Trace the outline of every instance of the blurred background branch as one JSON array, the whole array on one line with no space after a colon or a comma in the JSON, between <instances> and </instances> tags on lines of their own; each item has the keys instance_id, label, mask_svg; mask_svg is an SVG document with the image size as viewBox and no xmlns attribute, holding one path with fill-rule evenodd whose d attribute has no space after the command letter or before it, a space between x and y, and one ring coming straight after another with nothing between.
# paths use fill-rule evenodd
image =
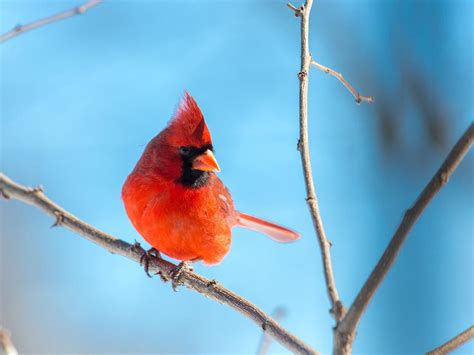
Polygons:
<instances>
[{"instance_id":1,"label":"blurred background branch","mask_svg":"<svg viewBox=\"0 0 474 355\"><path fill-rule=\"evenodd\" d=\"M474 326L470 327L447 342L431 351L428 352L427 355L441 355L449 353L453 351L465 343L474 338Z\"/></svg>"},{"instance_id":2,"label":"blurred background branch","mask_svg":"<svg viewBox=\"0 0 474 355\"><path fill-rule=\"evenodd\" d=\"M81 5L76 7L56 14L45 18L40 19L25 25L17 25L11 30L1 35L0 36L0 42L4 42L14 37L24 33L47 25L56 22L63 20L76 15L82 14L94 7L100 4L103 0L91 0Z\"/></svg>"},{"instance_id":3,"label":"blurred background branch","mask_svg":"<svg viewBox=\"0 0 474 355\"><path fill-rule=\"evenodd\" d=\"M18 352L13 343L11 339L11 335L9 331L1 327L0 328L0 349L4 350L5 355L18 355Z\"/></svg>"},{"instance_id":4,"label":"blurred background branch","mask_svg":"<svg viewBox=\"0 0 474 355\"><path fill-rule=\"evenodd\" d=\"M269 335L264 332L263 332L261 337L260 342L257 353L259 355L264 355L268 354L270 347L272 338L268 336ZM285 318L287 312L285 308L282 306L277 306L271 315L274 320L278 322Z\"/></svg>"},{"instance_id":5,"label":"blurred background branch","mask_svg":"<svg viewBox=\"0 0 474 355\"><path fill-rule=\"evenodd\" d=\"M104 248L113 254L121 255L136 262L140 263L143 254L131 245L117 238L105 233L82 221L49 199L44 193L42 187L30 188L18 184L0 172L0 194L7 199L13 198L38 208L55 219L53 226L63 226ZM176 282L220 303L231 307L256 323L266 333L291 351L302 354L317 354L317 352L279 325L277 321L273 319L249 301L225 288L214 280L209 280L189 270L184 270ZM172 273L177 266L161 258L150 257L149 269L150 273L160 274L165 279L171 279Z\"/></svg>"},{"instance_id":6,"label":"blurred background branch","mask_svg":"<svg viewBox=\"0 0 474 355\"><path fill-rule=\"evenodd\" d=\"M472 64L463 62L464 58L458 56L458 50L471 51L472 31L463 31L466 37L462 44L450 37L458 30L453 17L459 11L463 11L461 6L453 6L451 2L435 1L429 5L423 1L399 1L395 0L376 4L372 9L376 18L384 18L385 24L381 32L373 33L370 39L374 44L366 44L367 39L356 32L352 26L339 26L344 20L339 18L336 23L334 14L327 14L322 31L329 27L338 26L339 30L325 33L327 43L336 52L343 48L345 53L350 53L355 55L340 55L336 58L344 64L361 70L357 71L363 79L365 84L377 92L376 119L379 143L386 158L397 164L396 168L404 168L408 165L416 173L424 166L418 163L449 147L449 139L454 127L451 117L462 117L469 104L462 100L463 94L472 91ZM400 18L403 18L404 25L400 27ZM465 11L472 11L472 3ZM367 50L361 51L362 43Z\"/></svg>"}]
</instances>

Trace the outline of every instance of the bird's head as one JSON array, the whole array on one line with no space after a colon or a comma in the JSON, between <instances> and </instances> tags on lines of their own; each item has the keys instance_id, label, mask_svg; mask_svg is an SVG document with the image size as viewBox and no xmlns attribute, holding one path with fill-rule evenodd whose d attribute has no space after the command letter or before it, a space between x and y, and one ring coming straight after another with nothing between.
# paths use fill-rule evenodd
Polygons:
<instances>
[{"instance_id":1,"label":"bird's head","mask_svg":"<svg viewBox=\"0 0 474 355\"><path fill-rule=\"evenodd\" d=\"M206 185L212 172L221 171L214 155L211 136L202 113L194 99L186 91L175 114L166 128L149 143L141 159L141 166L153 171L163 178L169 179L188 187L198 188Z\"/></svg>"}]
</instances>

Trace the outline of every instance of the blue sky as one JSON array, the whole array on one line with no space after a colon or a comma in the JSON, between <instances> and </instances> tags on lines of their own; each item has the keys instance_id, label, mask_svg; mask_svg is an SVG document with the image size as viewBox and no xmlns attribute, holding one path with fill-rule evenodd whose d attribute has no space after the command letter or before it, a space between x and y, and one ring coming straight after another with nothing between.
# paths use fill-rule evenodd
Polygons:
<instances>
[{"instance_id":1,"label":"blue sky","mask_svg":"<svg viewBox=\"0 0 474 355\"><path fill-rule=\"evenodd\" d=\"M140 238L128 221L120 199L120 188L149 140L165 126L185 89L195 97L209 125L221 170L220 177L230 189L238 209L287 225L303 234L300 241L283 246L251 231L235 229L231 252L218 267L197 266L195 270L246 297L269 313L280 304L288 310L282 325L322 352L331 353L333 324L323 280L320 256L307 208L299 155L296 149L298 123L299 23L282 1L107 1L87 13L25 34L1 44L1 170L21 184L42 184L50 197L83 220L130 242ZM362 94L376 96L375 105L358 105L338 81L314 69L310 74L309 132L315 181L327 234L332 242L335 275L342 300L348 306L380 256L400 220L473 117L473 4L469 1L316 1L311 20L311 53L322 63L340 71ZM150 281L134 263L110 254L64 229L50 229L51 220L32 207L11 201L1 203L1 261L0 324L10 329L20 351L28 353L255 353L261 330L238 313L185 289L175 293L157 279ZM438 345L473 323L473 157L471 153L417 223L393 268L362 319L354 349L356 353L393 353L418 354ZM2 33L19 23L25 23L77 5L78 1L1 1L0 29ZM402 74L408 66L429 90L428 106L445 114L442 129L445 144L431 143L419 107L410 95L409 76ZM400 138L391 149L381 131L381 114L386 107L397 108L393 117ZM278 344L271 345L273 353L286 353ZM473 351L468 344L459 353Z\"/></svg>"}]
</instances>

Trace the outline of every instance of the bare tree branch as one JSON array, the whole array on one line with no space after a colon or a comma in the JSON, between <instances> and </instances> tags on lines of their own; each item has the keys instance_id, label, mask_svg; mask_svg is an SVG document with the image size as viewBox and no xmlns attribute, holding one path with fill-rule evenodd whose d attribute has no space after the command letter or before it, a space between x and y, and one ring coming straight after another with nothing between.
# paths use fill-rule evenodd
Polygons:
<instances>
[{"instance_id":1,"label":"bare tree branch","mask_svg":"<svg viewBox=\"0 0 474 355\"><path fill-rule=\"evenodd\" d=\"M257 354L260 355L266 355L268 352L270 347L271 341L271 337L267 334L264 332L262 335L260 343L258 349ZM286 316L286 312L285 308L279 306L273 311L271 315L274 320L279 322Z\"/></svg>"},{"instance_id":2,"label":"bare tree branch","mask_svg":"<svg viewBox=\"0 0 474 355\"><path fill-rule=\"evenodd\" d=\"M13 343L11 339L9 331L0 327L0 348L3 349L6 355L18 355L18 352Z\"/></svg>"},{"instance_id":3,"label":"bare tree branch","mask_svg":"<svg viewBox=\"0 0 474 355\"><path fill-rule=\"evenodd\" d=\"M90 0L82 5L56 14L42 19L37 20L31 23L24 25L17 25L11 30L1 35L0 36L0 42L4 42L16 36L26 32L52 23L57 22L76 15L85 13L88 10L100 4L103 0Z\"/></svg>"},{"instance_id":4,"label":"bare tree branch","mask_svg":"<svg viewBox=\"0 0 474 355\"><path fill-rule=\"evenodd\" d=\"M322 71L335 77L346 87L353 96L355 99L357 103L365 102L369 103L373 103L375 99L371 96L364 96L360 95L358 91L354 89L354 87L345 79L341 73L337 72L332 69L321 64L320 64L313 59L312 58L311 63L311 64Z\"/></svg>"},{"instance_id":5,"label":"bare tree branch","mask_svg":"<svg viewBox=\"0 0 474 355\"><path fill-rule=\"evenodd\" d=\"M301 157L306 188L307 196L306 198L321 250L325 280L327 287L327 291L331 304L331 312L338 322L344 314L344 308L339 298L333 273L330 251L330 244L326 236L324 229L314 185L311 164L309 149L308 130L308 74L311 62L311 57L309 49L309 21L312 4L312 0L307 0L304 6L297 8L291 4L287 6L294 11L295 15L301 19L301 66L298 74L299 82L299 118L300 134L298 143L298 147Z\"/></svg>"},{"instance_id":6,"label":"bare tree branch","mask_svg":"<svg viewBox=\"0 0 474 355\"><path fill-rule=\"evenodd\" d=\"M412 207L407 210L401 222L384 253L360 291L346 315L336 329L336 343L339 348L346 349L344 353L350 352L358 323L380 284L394 263L399 252L411 229L417 220L434 197L446 183L459 164L470 149L474 141L474 122L468 128L452 149L438 171L421 193Z\"/></svg>"},{"instance_id":7,"label":"bare tree branch","mask_svg":"<svg viewBox=\"0 0 474 355\"><path fill-rule=\"evenodd\" d=\"M0 193L3 197L16 199L40 209L55 219L54 226L59 225L63 226L104 248L113 254L120 255L139 263L142 255L138 250L133 249L131 244L105 233L82 221L49 199L44 193L42 187L30 188L18 184L0 173ZM195 291L209 298L233 308L254 322L278 342L288 349L299 354L317 354L316 351L282 327L273 319L249 301L225 288L214 280L209 280L191 271L183 271L180 275L178 282ZM160 258L152 258L149 267L150 272L156 273L169 280L176 265Z\"/></svg>"},{"instance_id":8,"label":"bare tree branch","mask_svg":"<svg viewBox=\"0 0 474 355\"><path fill-rule=\"evenodd\" d=\"M354 97L358 103L362 101L373 103L373 97L361 96L344 78L341 74L314 61L311 57L309 50L309 18L312 4L312 0L307 0L304 5L298 8L290 3L287 4L297 17L301 17L301 68L298 74L300 85L299 115L300 119L300 135L298 146L301 156L307 193L307 200L321 249L327 290L332 306L331 310L337 322L334 333L334 354L350 354L352 350L352 344L355 338L355 332L359 321L362 315L383 279L396 259L401 247L411 228L431 200L447 181L467 152L472 144L474 135L474 124L471 125L454 147L439 170L418 198L413 207L408 210L385 252L359 293L347 314L339 298L332 270L332 264L330 254L330 244L325 235L313 181L309 151L308 134L308 75L310 64L338 78Z\"/></svg>"},{"instance_id":9,"label":"bare tree branch","mask_svg":"<svg viewBox=\"0 0 474 355\"><path fill-rule=\"evenodd\" d=\"M472 326L467 329L453 338L447 342L431 351L427 352L427 355L441 355L446 354L454 350L470 340L474 338L474 326Z\"/></svg>"}]
</instances>

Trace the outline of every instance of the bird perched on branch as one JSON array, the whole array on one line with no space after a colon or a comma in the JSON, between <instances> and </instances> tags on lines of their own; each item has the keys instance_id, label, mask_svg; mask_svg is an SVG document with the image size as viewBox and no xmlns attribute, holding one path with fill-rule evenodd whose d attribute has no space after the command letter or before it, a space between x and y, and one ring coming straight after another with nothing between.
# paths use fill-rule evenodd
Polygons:
<instances>
[{"instance_id":1,"label":"bird perched on branch","mask_svg":"<svg viewBox=\"0 0 474 355\"><path fill-rule=\"evenodd\" d=\"M172 258L182 261L179 266L180 270L188 265L182 262L202 261L206 264L211 265L219 263L229 251L231 244L231 229L235 226L240 226L260 232L279 242L290 242L299 238L298 234L291 230L236 210L230 193L215 173L220 169L215 157L210 133L202 113L194 99L186 92L177 111L166 128L150 141L136 166L123 185L122 196L127 214L135 228L152 247L153 253L161 252ZM144 254L145 259L150 255Z\"/></svg>"}]
</instances>

